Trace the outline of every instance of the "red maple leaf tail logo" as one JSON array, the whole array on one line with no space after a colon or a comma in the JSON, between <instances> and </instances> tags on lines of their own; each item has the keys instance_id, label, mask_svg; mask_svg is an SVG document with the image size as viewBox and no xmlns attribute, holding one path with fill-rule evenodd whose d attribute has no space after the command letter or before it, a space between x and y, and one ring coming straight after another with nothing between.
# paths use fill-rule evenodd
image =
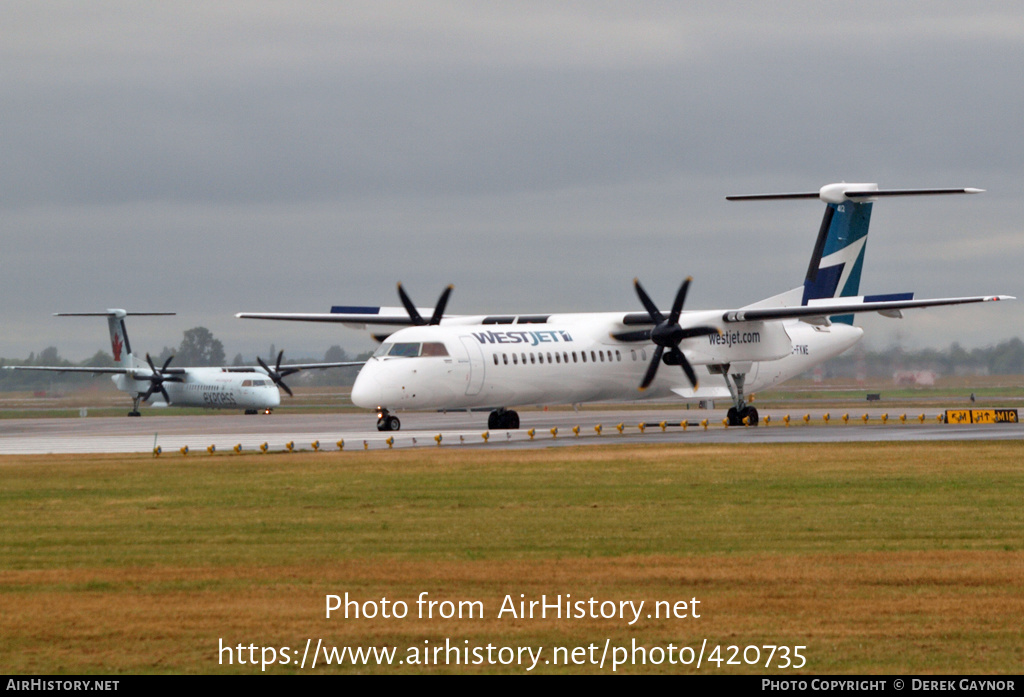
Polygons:
<instances>
[{"instance_id":1,"label":"red maple leaf tail logo","mask_svg":"<svg viewBox=\"0 0 1024 697\"><path fill-rule=\"evenodd\" d=\"M121 354L123 346L123 343L119 335L115 333L112 341L113 357L115 362L121 362Z\"/></svg>"}]
</instances>

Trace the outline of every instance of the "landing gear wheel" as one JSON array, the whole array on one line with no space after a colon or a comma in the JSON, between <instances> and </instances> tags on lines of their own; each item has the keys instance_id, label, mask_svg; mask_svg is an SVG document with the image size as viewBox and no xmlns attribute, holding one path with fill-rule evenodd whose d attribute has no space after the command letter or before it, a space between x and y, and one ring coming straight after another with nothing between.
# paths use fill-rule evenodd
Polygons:
<instances>
[{"instance_id":1,"label":"landing gear wheel","mask_svg":"<svg viewBox=\"0 0 1024 697\"><path fill-rule=\"evenodd\" d=\"M244 412L245 415L254 415L258 413L258 411L254 409L246 409Z\"/></svg>"},{"instance_id":2,"label":"landing gear wheel","mask_svg":"<svg viewBox=\"0 0 1024 697\"><path fill-rule=\"evenodd\" d=\"M757 409L753 407L745 407L741 413L741 424L742 422L742 417L747 417L750 426L757 426L759 423L759 415Z\"/></svg>"},{"instance_id":3,"label":"landing gear wheel","mask_svg":"<svg viewBox=\"0 0 1024 697\"><path fill-rule=\"evenodd\" d=\"M736 426L743 425L738 411L735 407L731 407L727 412L727 418L729 426Z\"/></svg>"},{"instance_id":4,"label":"landing gear wheel","mask_svg":"<svg viewBox=\"0 0 1024 697\"><path fill-rule=\"evenodd\" d=\"M135 410L128 412L127 416L132 417L141 417L141 413L137 410Z\"/></svg>"},{"instance_id":5,"label":"landing gear wheel","mask_svg":"<svg viewBox=\"0 0 1024 697\"><path fill-rule=\"evenodd\" d=\"M757 409L753 407L747 406L738 410L734 407L730 408L727 413L728 422L730 426L743 426L745 417L748 421L749 425L754 426L759 425L759 415Z\"/></svg>"},{"instance_id":6,"label":"landing gear wheel","mask_svg":"<svg viewBox=\"0 0 1024 697\"><path fill-rule=\"evenodd\" d=\"M401 426L400 421L397 417L388 415L380 418L377 423L377 427L378 431L399 431Z\"/></svg>"},{"instance_id":7,"label":"landing gear wheel","mask_svg":"<svg viewBox=\"0 0 1024 697\"><path fill-rule=\"evenodd\" d=\"M488 418L488 428L494 430L514 430L520 428L520 421L518 413L513 410L499 409L491 412Z\"/></svg>"}]
</instances>

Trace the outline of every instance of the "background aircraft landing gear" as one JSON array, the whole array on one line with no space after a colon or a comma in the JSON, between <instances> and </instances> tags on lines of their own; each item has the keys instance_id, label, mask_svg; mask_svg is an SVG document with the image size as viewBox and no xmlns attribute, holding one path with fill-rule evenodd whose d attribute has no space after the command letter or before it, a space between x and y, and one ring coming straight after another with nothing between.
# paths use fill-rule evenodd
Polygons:
<instances>
[{"instance_id":1,"label":"background aircraft landing gear","mask_svg":"<svg viewBox=\"0 0 1024 697\"><path fill-rule=\"evenodd\" d=\"M378 408L378 412L377 431L397 431L401 428L400 420L396 417L391 415L386 408Z\"/></svg>"},{"instance_id":2,"label":"background aircraft landing gear","mask_svg":"<svg viewBox=\"0 0 1024 697\"><path fill-rule=\"evenodd\" d=\"M517 411L501 408L491 412L488 418L488 428L498 430L505 429L512 430L520 428L520 420Z\"/></svg>"}]
</instances>

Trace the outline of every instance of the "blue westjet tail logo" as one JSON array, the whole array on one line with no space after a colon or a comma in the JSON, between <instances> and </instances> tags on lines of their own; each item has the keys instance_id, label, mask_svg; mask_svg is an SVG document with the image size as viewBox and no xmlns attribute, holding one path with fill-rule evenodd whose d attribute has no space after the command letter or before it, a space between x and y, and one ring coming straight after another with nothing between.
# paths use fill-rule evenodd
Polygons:
<instances>
[{"instance_id":1,"label":"blue westjet tail logo","mask_svg":"<svg viewBox=\"0 0 1024 697\"><path fill-rule=\"evenodd\" d=\"M572 342L573 340L568 332L559 330L555 331L491 331L472 334L480 344L526 344L532 347L544 343Z\"/></svg>"}]
</instances>

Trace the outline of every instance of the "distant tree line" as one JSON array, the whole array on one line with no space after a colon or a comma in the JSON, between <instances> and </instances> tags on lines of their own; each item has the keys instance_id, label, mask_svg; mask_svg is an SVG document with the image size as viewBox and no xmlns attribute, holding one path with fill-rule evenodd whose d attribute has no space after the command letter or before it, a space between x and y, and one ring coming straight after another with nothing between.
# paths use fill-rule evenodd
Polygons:
<instances>
[{"instance_id":1,"label":"distant tree line","mask_svg":"<svg viewBox=\"0 0 1024 697\"><path fill-rule=\"evenodd\" d=\"M822 367L823 377L853 378L864 377L868 378L891 377L898 371L932 371L938 376L975 375L1015 375L1024 374L1024 342L1019 338L1014 338L989 347L967 350L954 341L946 350L930 348L912 351L896 346L878 351L871 351L856 347L842 355L825 363Z\"/></svg>"},{"instance_id":2,"label":"distant tree line","mask_svg":"<svg viewBox=\"0 0 1024 697\"><path fill-rule=\"evenodd\" d=\"M165 346L159 355L150 355L158 369L172 355L171 365L180 367L227 366L223 344L205 327L195 327L184 332L183 339L177 349ZM80 388L98 384L110 384L109 374L94 375L87 373L60 373L44 371L16 371L0 370L0 391L31 391ZM50 346L37 354L33 352L25 360L0 358L1 365L89 367L111 367L115 365L113 357L102 349L85 361L76 363L60 357L57 347ZM304 371L288 379L289 386L352 386L359 367ZM321 362L340 362L366 360L372 352L350 356L338 345L329 348L323 357L292 357L285 355L281 364ZM259 365L255 359L247 360L241 354L236 354L231 366ZM267 364L273 366L278 358L272 344L269 356L261 356ZM136 358L144 362L146 353L136 354Z\"/></svg>"}]
</instances>

